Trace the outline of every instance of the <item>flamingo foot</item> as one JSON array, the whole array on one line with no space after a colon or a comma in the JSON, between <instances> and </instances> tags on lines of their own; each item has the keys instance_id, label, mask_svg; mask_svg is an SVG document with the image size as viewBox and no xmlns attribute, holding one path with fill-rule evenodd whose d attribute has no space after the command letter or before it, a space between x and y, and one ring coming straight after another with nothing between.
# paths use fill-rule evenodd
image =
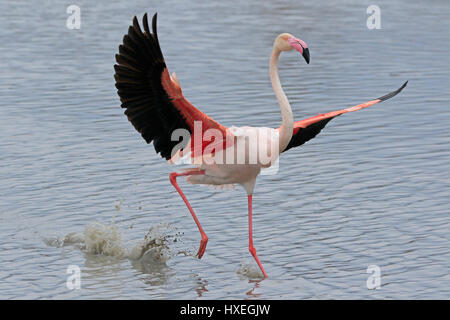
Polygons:
<instances>
[{"instance_id":1,"label":"flamingo foot","mask_svg":"<svg viewBox=\"0 0 450 320\"><path fill-rule=\"evenodd\" d=\"M199 249L197 255L195 255L199 258L197 259L201 259L206 249L206 247L208 240L208 236L207 238L206 234L202 234L202 237Z\"/></svg>"},{"instance_id":2,"label":"flamingo foot","mask_svg":"<svg viewBox=\"0 0 450 320\"><path fill-rule=\"evenodd\" d=\"M250 252L254 258L258 265L262 273L264 278L267 278L268 276L263 267L256 253L256 249L252 246L250 246L249 249Z\"/></svg>"}]
</instances>

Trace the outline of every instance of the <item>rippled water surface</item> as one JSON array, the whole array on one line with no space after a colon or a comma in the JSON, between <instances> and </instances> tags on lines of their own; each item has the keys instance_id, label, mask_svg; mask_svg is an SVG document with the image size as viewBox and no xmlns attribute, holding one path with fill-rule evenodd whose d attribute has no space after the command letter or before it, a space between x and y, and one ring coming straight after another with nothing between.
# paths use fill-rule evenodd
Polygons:
<instances>
[{"instance_id":1,"label":"rippled water surface","mask_svg":"<svg viewBox=\"0 0 450 320\"><path fill-rule=\"evenodd\" d=\"M0 298L16 299L81 298L191 299L200 298L320 299L355 298L450 298L450 170L449 1L377 1L381 9L381 30L369 30L366 25L368 1L264 1L208 1L201 4L182 1L101 1L76 1L81 8L81 30L66 29L66 3L13 1L0 3ZM332 120L317 138L282 155L278 175L259 177L254 198L254 242L269 278L260 282L251 281L256 268L247 248L247 198L241 189L222 191L181 183L210 239L204 258L195 259L200 237L193 220L167 177L172 170L136 133L121 110L113 79L114 56L134 14L159 12L159 37L169 70L176 71L186 97L200 109L225 125L280 126L281 116L269 80L268 64L273 40L280 32L289 32L305 40L310 46L311 62L308 66L293 52L281 56L279 76L292 105L296 120L369 100L398 88L407 79L410 85L393 100ZM75 265L81 269L81 290L67 290L68 266ZM381 267L381 287L377 290L367 289L368 265Z\"/></svg>"}]
</instances>

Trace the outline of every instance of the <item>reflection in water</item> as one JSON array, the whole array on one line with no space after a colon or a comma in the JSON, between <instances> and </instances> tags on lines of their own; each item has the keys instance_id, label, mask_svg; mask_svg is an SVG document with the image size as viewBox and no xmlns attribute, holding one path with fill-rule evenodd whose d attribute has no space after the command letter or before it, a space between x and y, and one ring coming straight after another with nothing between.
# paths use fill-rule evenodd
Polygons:
<instances>
[{"instance_id":1,"label":"reflection in water","mask_svg":"<svg viewBox=\"0 0 450 320\"><path fill-rule=\"evenodd\" d=\"M266 280L264 279L260 280L249 280L249 283L254 283L254 285L252 289L246 292L246 295L250 298L257 298L261 297L261 294L259 293L254 293L254 292L258 287L259 289L260 282Z\"/></svg>"},{"instance_id":2,"label":"reflection in water","mask_svg":"<svg viewBox=\"0 0 450 320\"><path fill-rule=\"evenodd\" d=\"M206 287L208 283L208 281L204 280L200 279L202 278L197 278L197 283L198 287L194 290L197 292L198 297L202 297L205 292L209 292L208 291Z\"/></svg>"}]
</instances>

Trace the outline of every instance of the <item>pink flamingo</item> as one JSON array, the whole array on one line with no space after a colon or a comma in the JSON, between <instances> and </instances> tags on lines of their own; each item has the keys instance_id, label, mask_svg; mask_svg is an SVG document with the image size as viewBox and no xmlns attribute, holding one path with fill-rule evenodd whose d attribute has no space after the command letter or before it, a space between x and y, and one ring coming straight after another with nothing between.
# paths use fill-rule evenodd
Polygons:
<instances>
[{"instance_id":1,"label":"pink flamingo","mask_svg":"<svg viewBox=\"0 0 450 320\"><path fill-rule=\"evenodd\" d=\"M196 163L193 168L170 173L170 181L181 196L192 216L201 234L201 241L197 255L200 259L204 254L208 238L190 204L177 183L177 177L184 176L191 184L203 184L216 186L238 184L244 188L248 197L249 249L265 279L267 275L257 255L253 244L252 227L252 197L256 179L262 168L272 165L280 153L303 144L317 135L331 119L344 113L360 110L395 96L406 86L407 81L397 90L381 97L356 106L319 115L299 121L294 122L290 104L281 86L278 74L278 59L281 52L294 50L299 52L308 64L310 59L307 43L287 33L280 34L275 40L270 60L270 74L273 90L280 106L282 123L278 129L245 127L234 127L228 128L220 124L197 109L184 98L176 74L169 75L158 40L156 25L157 13L153 16L151 33L148 25L147 14L143 18L143 33L136 17L123 39L123 44L119 46L119 52L116 56L115 74L116 86L126 115L135 128L140 133L147 143L153 142L156 152L167 160L175 159L175 155L183 155L183 150L191 151L191 158L200 151L200 157L215 156L219 155L219 160L228 149L237 154L236 158L245 159L244 163L235 161L231 163L217 161ZM181 144L171 136L175 130L182 128L190 134L190 141L200 141L200 144ZM248 160L253 154L265 148L271 161L263 163L259 159L252 164ZM256 143L238 149L239 142L253 132L259 137ZM210 143L206 137L210 129L214 131L214 141ZM196 121L200 123L200 132L195 127ZM216 148L210 148L213 143Z\"/></svg>"}]
</instances>

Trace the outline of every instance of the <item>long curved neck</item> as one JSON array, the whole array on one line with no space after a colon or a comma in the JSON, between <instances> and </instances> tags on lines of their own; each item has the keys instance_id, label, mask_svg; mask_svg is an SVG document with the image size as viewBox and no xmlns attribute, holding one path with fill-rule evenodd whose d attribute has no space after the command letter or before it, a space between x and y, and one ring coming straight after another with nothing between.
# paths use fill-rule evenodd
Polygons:
<instances>
[{"instance_id":1,"label":"long curved neck","mask_svg":"<svg viewBox=\"0 0 450 320\"><path fill-rule=\"evenodd\" d=\"M273 90L277 98L280 107L282 118L282 124L279 137L279 153L283 152L289 143L292 137L294 124L292 111L288 100L281 86L281 85L278 73L278 60L281 52L275 44L274 45L270 60L270 76Z\"/></svg>"}]
</instances>

